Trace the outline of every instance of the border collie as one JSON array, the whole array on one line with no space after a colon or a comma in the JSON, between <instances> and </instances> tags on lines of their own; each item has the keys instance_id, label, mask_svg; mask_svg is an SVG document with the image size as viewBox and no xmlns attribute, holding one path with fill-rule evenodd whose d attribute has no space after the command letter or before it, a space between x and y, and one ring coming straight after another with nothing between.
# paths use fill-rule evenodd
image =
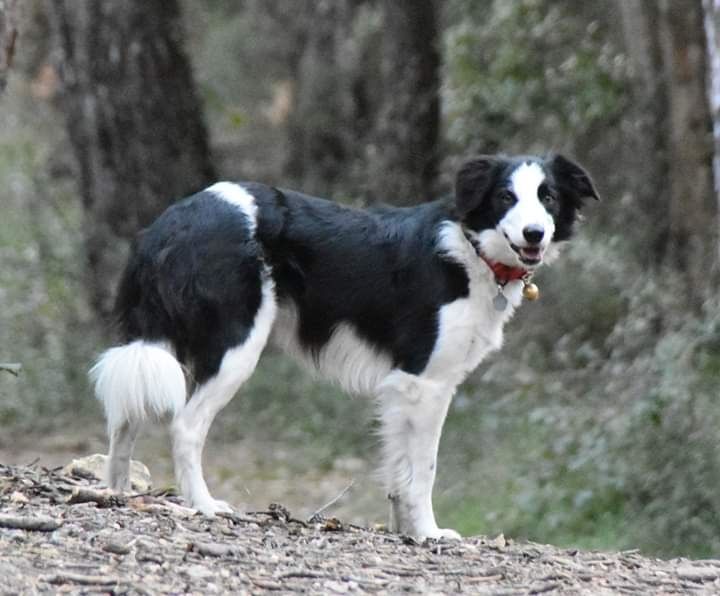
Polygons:
<instances>
[{"instance_id":1,"label":"border collie","mask_svg":"<svg viewBox=\"0 0 720 596\"><path fill-rule=\"evenodd\" d=\"M555 256L558 244L569 239L584 199L599 197L586 170L559 154L546 157L479 156L465 163L458 172L454 197L407 208L354 208L257 183L220 182L169 207L137 240L119 286L116 311L124 343L103 353L90 372L98 399L104 404L109 436L108 486L116 490L128 489L129 460L141 425L146 419L170 415L175 472L183 496L192 507L207 515L231 511L230 505L212 498L202 473L202 451L211 422L251 375L268 341L350 392L368 395L376 401L382 441L382 474L391 504L391 524L394 531L418 537L459 538L454 530L438 528L432 508L432 494L441 429L455 389L488 353L501 347L504 326L522 300L523 287L537 267Z\"/></svg>"}]
</instances>

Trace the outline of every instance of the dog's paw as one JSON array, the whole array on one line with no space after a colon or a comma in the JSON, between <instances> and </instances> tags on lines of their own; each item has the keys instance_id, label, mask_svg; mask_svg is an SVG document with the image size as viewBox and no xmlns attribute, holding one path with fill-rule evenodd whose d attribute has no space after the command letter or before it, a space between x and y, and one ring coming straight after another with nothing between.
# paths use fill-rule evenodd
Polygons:
<instances>
[{"instance_id":1,"label":"dog's paw","mask_svg":"<svg viewBox=\"0 0 720 596\"><path fill-rule=\"evenodd\" d=\"M209 500L193 504L193 508L197 509L201 513L206 516L211 517L220 513L233 513L234 511L232 507L225 501L213 499L209 499Z\"/></svg>"}]
</instances>

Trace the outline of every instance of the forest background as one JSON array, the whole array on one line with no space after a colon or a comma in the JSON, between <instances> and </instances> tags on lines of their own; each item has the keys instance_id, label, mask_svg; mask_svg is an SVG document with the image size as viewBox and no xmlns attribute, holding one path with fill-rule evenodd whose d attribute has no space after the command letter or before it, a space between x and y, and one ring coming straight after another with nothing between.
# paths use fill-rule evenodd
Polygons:
<instances>
[{"instance_id":1,"label":"forest background","mask_svg":"<svg viewBox=\"0 0 720 596\"><path fill-rule=\"evenodd\" d=\"M95 355L113 339L107 322L113 288L132 236L173 201L217 179L252 179L294 188L358 206L376 203L411 204L451 193L453 172L465 157L478 153L568 153L591 170L604 200L589 207L580 233L561 261L537 277L544 297L524 306L507 329L506 344L464 384L453 403L442 441L435 499L441 524L471 533L497 534L581 547L634 548L663 555L718 556L720 552L720 341L718 217L720 114L720 9L716 0L614 0L566 2L547 0L218 0L188 1L0 0L0 330L0 362L22 362L20 376L0 372L0 459L19 459L37 453L46 461L103 448L103 418L87 384L86 372ZM239 506L263 507L269 499L312 510L354 479L340 510L349 520L383 522L381 495L372 492L375 449L371 404L311 378L279 354L268 352L251 382L218 419L211 434L207 463L214 492ZM170 481L167 446L147 437L139 453L163 481Z\"/></svg>"}]
</instances>

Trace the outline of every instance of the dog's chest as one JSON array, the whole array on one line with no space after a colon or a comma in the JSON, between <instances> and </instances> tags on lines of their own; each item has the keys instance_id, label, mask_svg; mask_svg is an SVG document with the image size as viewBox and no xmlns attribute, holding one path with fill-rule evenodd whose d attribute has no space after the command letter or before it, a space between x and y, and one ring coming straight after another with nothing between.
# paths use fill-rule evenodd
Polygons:
<instances>
[{"instance_id":1,"label":"dog's chest","mask_svg":"<svg viewBox=\"0 0 720 596\"><path fill-rule=\"evenodd\" d=\"M504 325L510 318L521 301L522 282L511 282L502 290L508 301L504 309L498 311L492 302L498 292L497 286L487 272L478 268L470 271L470 290L468 296L445 305L440 309L437 341L423 376L435 379L449 380L454 384L459 384L475 369L490 352L498 350L502 346Z\"/></svg>"}]
</instances>

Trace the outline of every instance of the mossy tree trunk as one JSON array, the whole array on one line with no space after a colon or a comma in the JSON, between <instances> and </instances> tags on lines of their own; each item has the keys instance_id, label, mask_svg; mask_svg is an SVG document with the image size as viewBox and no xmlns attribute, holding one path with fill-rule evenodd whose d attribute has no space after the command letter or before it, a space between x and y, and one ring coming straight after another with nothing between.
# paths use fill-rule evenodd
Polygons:
<instances>
[{"instance_id":1,"label":"mossy tree trunk","mask_svg":"<svg viewBox=\"0 0 720 596\"><path fill-rule=\"evenodd\" d=\"M111 311L115 282L124 261L130 239L176 199L200 189L215 177L210 155L206 130L188 59L183 50L183 36L178 2L174 0L128 0L124 2L98 2L94 0L53 0L48 3L60 60L58 66L62 84L61 101L71 145L78 163L79 175L78 182L86 216L85 237L91 305L106 320Z\"/></svg>"}]
</instances>

